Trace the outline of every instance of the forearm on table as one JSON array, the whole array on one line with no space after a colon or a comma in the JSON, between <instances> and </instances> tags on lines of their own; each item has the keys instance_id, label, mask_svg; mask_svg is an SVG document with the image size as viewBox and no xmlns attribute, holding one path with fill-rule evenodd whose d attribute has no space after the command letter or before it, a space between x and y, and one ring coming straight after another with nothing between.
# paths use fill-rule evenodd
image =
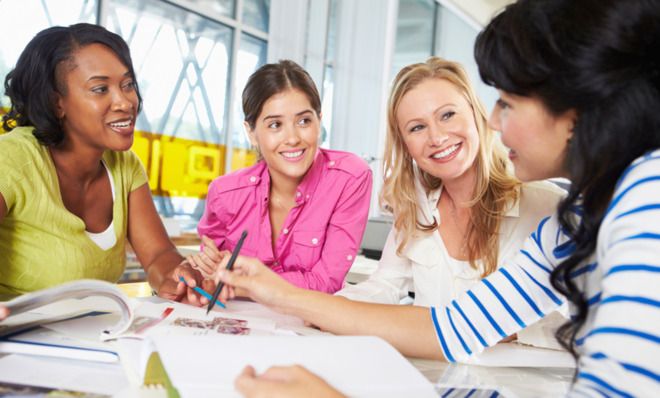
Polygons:
<instances>
[{"instance_id":1,"label":"forearm on table","mask_svg":"<svg viewBox=\"0 0 660 398\"><path fill-rule=\"evenodd\" d=\"M444 359L437 338L430 313L428 308L421 307L377 304L353 301L340 296L333 296L318 292L298 289L288 296L281 308L282 312L299 317L325 331L342 335L372 335L380 337L387 341L405 355L414 357L438 359Z\"/></svg>"}]
</instances>

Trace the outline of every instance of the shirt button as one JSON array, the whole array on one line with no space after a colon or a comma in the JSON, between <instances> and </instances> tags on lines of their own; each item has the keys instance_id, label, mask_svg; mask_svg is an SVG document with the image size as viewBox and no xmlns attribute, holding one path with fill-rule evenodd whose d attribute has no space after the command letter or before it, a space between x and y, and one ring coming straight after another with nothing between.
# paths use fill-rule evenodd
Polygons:
<instances>
[{"instance_id":1,"label":"shirt button","mask_svg":"<svg viewBox=\"0 0 660 398\"><path fill-rule=\"evenodd\" d=\"M288 234L289 231L286 227L283 231L283 234Z\"/></svg>"},{"instance_id":2,"label":"shirt button","mask_svg":"<svg viewBox=\"0 0 660 398\"><path fill-rule=\"evenodd\" d=\"M276 260L274 263L275 266L278 266L279 264L278 260L277 262Z\"/></svg>"},{"instance_id":3,"label":"shirt button","mask_svg":"<svg viewBox=\"0 0 660 398\"><path fill-rule=\"evenodd\" d=\"M329 164L329 166L334 166L335 165L335 161L330 161Z\"/></svg>"},{"instance_id":4,"label":"shirt button","mask_svg":"<svg viewBox=\"0 0 660 398\"><path fill-rule=\"evenodd\" d=\"M312 238L311 243L315 245L318 244L318 239L316 238Z\"/></svg>"},{"instance_id":5,"label":"shirt button","mask_svg":"<svg viewBox=\"0 0 660 398\"><path fill-rule=\"evenodd\" d=\"M253 183L256 182L257 178L255 176L251 176L249 180Z\"/></svg>"},{"instance_id":6,"label":"shirt button","mask_svg":"<svg viewBox=\"0 0 660 398\"><path fill-rule=\"evenodd\" d=\"M349 261L353 260L353 256L352 255L348 255L347 258L348 262Z\"/></svg>"},{"instance_id":7,"label":"shirt button","mask_svg":"<svg viewBox=\"0 0 660 398\"><path fill-rule=\"evenodd\" d=\"M306 195L306 196L307 201L310 197L310 195Z\"/></svg>"},{"instance_id":8,"label":"shirt button","mask_svg":"<svg viewBox=\"0 0 660 398\"><path fill-rule=\"evenodd\" d=\"M296 192L296 197L300 197L301 196L301 192L297 191L299 192Z\"/></svg>"}]
</instances>

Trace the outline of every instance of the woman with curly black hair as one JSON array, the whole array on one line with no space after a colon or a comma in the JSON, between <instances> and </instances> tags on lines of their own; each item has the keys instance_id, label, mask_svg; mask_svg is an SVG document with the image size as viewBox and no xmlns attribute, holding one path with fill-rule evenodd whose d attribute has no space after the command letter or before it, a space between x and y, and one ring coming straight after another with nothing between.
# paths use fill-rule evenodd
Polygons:
<instances>
[{"instance_id":1,"label":"woman with curly black hair","mask_svg":"<svg viewBox=\"0 0 660 398\"><path fill-rule=\"evenodd\" d=\"M258 301L336 333L380 335L408 356L463 360L540 319L568 299L573 317L559 332L559 339L577 356L578 368L570 396L660 396L660 169L660 0L519 0L494 18L477 39L475 53L483 80L499 89L500 97L489 124L501 133L518 177L524 181L563 176L573 181L567 198L560 203L557 214L542 221L525 244L519 255L446 307L422 308L365 304L290 287L246 259L238 259L233 272L219 272L219 279L246 292ZM265 388L286 390L316 396L338 396L337 392L299 368L270 370L260 377L249 367L237 381L238 388L249 396Z\"/></svg>"}]
</instances>

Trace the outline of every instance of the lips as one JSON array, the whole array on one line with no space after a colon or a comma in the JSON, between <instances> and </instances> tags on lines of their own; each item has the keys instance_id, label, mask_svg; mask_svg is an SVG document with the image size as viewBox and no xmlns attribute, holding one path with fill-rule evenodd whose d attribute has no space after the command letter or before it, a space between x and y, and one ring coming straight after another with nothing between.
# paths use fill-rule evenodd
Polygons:
<instances>
[{"instance_id":1,"label":"lips","mask_svg":"<svg viewBox=\"0 0 660 398\"><path fill-rule=\"evenodd\" d=\"M306 150L304 149L293 149L295 150L283 151L279 152L280 156L281 154L285 160L293 162L297 161L303 158L303 156Z\"/></svg>"},{"instance_id":2,"label":"lips","mask_svg":"<svg viewBox=\"0 0 660 398\"><path fill-rule=\"evenodd\" d=\"M430 157L432 160L441 162L451 160L459 151L463 143L458 143L453 145L452 145L441 150L434 152Z\"/></svg>"},{"instance_id":3,"label":"lips","mask_svg":"<svg viewBox=\"0 0 660 398\"><path fill-rule=\"evenodd\" d=\"M509 153L508 155L510 160L512 160L512 161L517 158L517 154L515 150L511 149L509 149Z\"/></svg>"},{"instance_id":4,"label":"lips","mask_svg":"<svg viewBox=\"0 0 660 398\"><path fill-rule=\"evenodd\" d=\"M107 123L110 128L117 133L123 135L128 135L132 134L134 129L134 125L133 118L131 117L129 118L121 119Z\"/></svg>"}]
</instances>

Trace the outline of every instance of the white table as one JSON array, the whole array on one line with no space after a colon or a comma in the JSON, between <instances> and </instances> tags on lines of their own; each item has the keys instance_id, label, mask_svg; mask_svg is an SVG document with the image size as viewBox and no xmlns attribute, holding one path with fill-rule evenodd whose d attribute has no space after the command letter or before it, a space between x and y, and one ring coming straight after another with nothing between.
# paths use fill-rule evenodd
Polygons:
<instances>
[{"instance_id":1,"label":"white table","mask_svg":"<svg viewBox=\"0 0 660 398\"><path fill-rule=\"evenodd\" d=\"M445 386L495 388L506 397L530 398L535 397L560 397L565 395L572 381L574 369L566 368L522 368L500 367L486 367L470 365L454 364L439 361L418 359L410 359L411 363L430 381L436 385Z\"/></svg>"}]
</instances>

